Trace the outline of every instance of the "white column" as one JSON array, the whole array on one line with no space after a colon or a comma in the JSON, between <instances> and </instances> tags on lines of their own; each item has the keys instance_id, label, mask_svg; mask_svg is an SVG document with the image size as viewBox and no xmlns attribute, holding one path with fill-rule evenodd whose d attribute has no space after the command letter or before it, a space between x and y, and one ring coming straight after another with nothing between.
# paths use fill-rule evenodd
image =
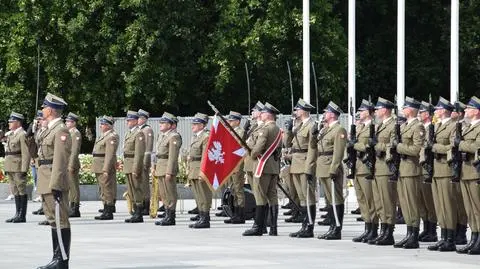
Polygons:
<instances>
[{"instance_id":1,"label":"white column","mask_svg":"<svg viewBox=\"0 0 480 269\"><path fill-rule=\"evenodd\" d=\"M310 103L310 34L309 19L310 21L309 14L309 0L303 0L303 98L306 102Z\"/></svg>"},{"instance_id":2,"label":"white column","mask_svg":"<svg viewBox=\"0 0 480 269\"><path fill-rule=\"evenodd\" d=\"M348 100L347 104L350 106L350 100L352 100L354 109L353 114L354 114L356 106L356 95L355 66L356 59L355 42L356 37L355 36L355 0L349 0L348 5ZM352 117L349 113L348 118L349 125L352 121ZM348 110L350 110L349 106Z\"/></svg>"},{"instance_id":3,"label":"white column","mask_svg":"<svg viewBox=\"0 0 480 269\"><path fill-rule=\"evenodd\" d=\"M459 96L458 97L459 91L459 0L451 0L451 43L450 66L450 101L453 103L458 100Z\"/></svg>"},{"instance_id":4,"label":"white column","mask_svg":"<svg viewBox=\"0 0 480 269\"><path fill-rule=\"evenodd\" d=\"M398 0L397 28L397 106L400 108L404 104L405 94L405 0Z\"/></svg>"}]
</instances>

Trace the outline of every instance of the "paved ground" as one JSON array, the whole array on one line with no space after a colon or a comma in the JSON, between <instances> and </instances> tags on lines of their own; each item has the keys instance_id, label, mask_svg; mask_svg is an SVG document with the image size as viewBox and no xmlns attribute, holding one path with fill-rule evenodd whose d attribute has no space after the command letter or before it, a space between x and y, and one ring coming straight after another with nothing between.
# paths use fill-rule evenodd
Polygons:
<instances>
[{"instance_id":1,"label":"paved ground","mask_svg":"<svg viewBox=\"0 0 480 269\"><path fill-rule=\"evenodd\" d=\"M141 269L214 268L336 268L436 268L478 268L480 256L459 255L454 253L441 253L428 251L424 243L419 250L399 250L392 247L377 247L364 244L352 243L351 238L362 231L364 224L355 221L356 216L348 214L344 224L343 241L327 241L315 239L294 239L288 237L288 233L298 230L299 224L285 224L283 215L279 223L279 237L266 236L250 238L242 237L241 233L251 225L251 221L243 225L225 225L222 218L213 217L212 228L204 230L193 230L186 227L190 223L188 214L178 214L177 225L173 227L160 227L153 225L154 220L148 219L142 224L127 224L123 222L127 216L125 202L120 201L116 207L119 212L115 216L115 220L102 222L92 220L101 202L82 202L82 218L71 220L73 239L70 268L77 269L95 269L99 268L120 269L134 268ZM30 203L27 224L10 224L2 221L12 215L13 203L1 201L0 206L0 241L3 245L0 256L0 268L33 268L48 263L51 258L50 228L43 226L38 226L36 222L43 220L43 216L34 216L30 212L38 208L38 203ZM405 233L405 225L397 227L396 238L400 239ZM185 210L193 208L193 200L186 200L184 206ZM326 231L326 227L316 226L316 234ZM356 205L351 202L347 211L353 210Z\"/></svg>"}]
</instances>

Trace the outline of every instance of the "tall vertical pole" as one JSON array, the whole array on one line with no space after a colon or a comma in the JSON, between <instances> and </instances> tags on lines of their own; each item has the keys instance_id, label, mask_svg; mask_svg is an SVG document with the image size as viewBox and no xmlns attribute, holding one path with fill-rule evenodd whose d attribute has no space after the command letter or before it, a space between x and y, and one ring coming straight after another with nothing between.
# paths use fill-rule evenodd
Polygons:
<instances>
[{"instance_id":1,"label":"tall vertical pole","mask_svg":"<svg viewBox=\"0 0 480 269\"><path fill-rule=\"evenodd\" d=\"M356 100L356 92L355 69L356 71L355 64L356 60L355 39L356 39L355 34L355 0L349 0L348 5L348 100L351 100L353 104L353 108L355 108ZM354 111L350 111L354 113L349 113L348 117L348 122L352 122L352 118L351 114L355 115Z\"/></svg>"},{"instance_id":2,"label":"tall vertical pole","mask_svg":"<svg viewBox=\"0 0 480 269\"><path fill-rule=\"evenodd\" d=\"M36 100L35 105L34 114L35 116L38 109L39 109L38 105L39 99L39 95L40 77L40 44L37 40L37 75L36 92Z\"/></svg>"},{"instance_id":3,"label":"tall vertical pole","mask_svg":"<svg viewBox=\"0 0 480 269\"><path fill-rule=\"evenodd\" d=\"M451 0L451 42L450 65L450 101L453 103L459 99L458 92L459 94L459 0Z\"/></svg>"},{"instance_id":4,"label":"tall vertical pole","mask_svg":"<svg viewBox=\"0 0 480 269\"><path fill-rule=\"evenodd\" d=\"M397 19L397 107L403 106L405 97L405 0L398 0Z\"/></svg>"},{"instance_id":5,"label":"tall vertical pole","mask_svg":"<svg viewBox=\"0 0 480 269\"><path fill-rule=\"evenodd\" d=\"M310 103L310 31L309 1L311 0L303 0L303 98L305 101Z\"/></svg>"}]
</instances>

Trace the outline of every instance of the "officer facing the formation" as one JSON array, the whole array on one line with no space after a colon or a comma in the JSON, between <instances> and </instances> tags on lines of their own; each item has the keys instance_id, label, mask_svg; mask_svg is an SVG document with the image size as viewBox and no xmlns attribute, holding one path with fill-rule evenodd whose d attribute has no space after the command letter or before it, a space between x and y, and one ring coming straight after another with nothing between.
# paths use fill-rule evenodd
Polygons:
<instances>
[{"instance_id":1,"label":"officer facing the formation","mask_svg":"<svg viewBox=\"0 0 480 269\"><path fill-rule=\"evenodd\" d=\"M360 121L357 125L356 142L352 145L357 152L357 157L354 184L357 200L359 204L361 215L365 222L365 228L364 233L357 237L353 238L353 242L363 242L365 243L378 237L378 214L377 214L374 201L380 199L377 188L374 189L373 175L371 167L367 166L366 162L371 160L368 158L375 158L375 155L369 157L368 155L373 153L367 149L374 149L375 138L371 137L372 131L375 131L375 125L373 121L374 105L369 101L363 99L359 109L358 107ZM349 140L349 144L353 143Z\"/></svg>"},{"instance_id":2,"label":"officer facing the formation","mask_svg":"<svg viewBox=\"0 0 480 269\"><path fill-rule=\"evenodd\" d=\"M468 252L468 254L475 255L480 255L480 239L479 235L480 227L480 193L479 188L480 180L480 176L478 172L478 159L480 128L480 99L475 96L473 96L468 103L465 110L465 117L470 121L470 126L464 129L461 137L461 141L454 141L454 144L458 144L459 150L462 154L461 182L460 183L464 204L468 218L468 222L471 228L472 234L472 238L465 248L460 251L462 253Z\"/></svg>"},{"instance_id":3,"label":"officer facing the formation","mask_svg":"<svg viewBox=\"0 0 480 269\"><path fill-rule=\"evenodd\" d=\"M419 187L419 213L423 223L423 231L419 235L419 242L436 242L438 239L436 230L437 226L437 220L432 191L431 176L425 168L429 166L427 152L433 143L435 141L430 141L430 137L434 137L434 126L432 122L432 116L434 112L433 106L429 102L422 101L419 111L419 118L425 129L425 141L420 153L420 157L419 161L422 167L422 173L423 177L420 181Z\"/></svg>"},{"instance_id":4,"label":"officer facing the formation","mask_svg":"<svg viewBox=\"0 0 480 269\"><path fill-rule=\"evenodd\" d=\"M75 114L70 112L67 116L65 120L65 124L69 130L72 141L72 145L71 152L68 165L69 188L69 195L70 213L69 217L81 217L79 209L80 203L79 173L80 167L80 162L79 157L82 140L82 136L80 132L77 128L77 124L79 120L79 116Z\"/></svg>"},{"instance_id":5,"label":"officer facing the formation","mask_svg":"<svg viewBox=\"0 0 480 269\"><path fill-rule=\"evenodd\" d=\"M199 213L196 217L192 217L191 220L196 222L188 226L191 228L210 228L210 211L212 200L212 191L206 181L200 177L200 167L202 159L205 155L206 148L208 141L209 133L205 128L208 122L208 116L201 113L196 113L192 121L192 131L194 134L191 142L187 159L188 165L188 180L191 182Z\"/></svg>"},{"instance_id":6,"label":"officer facing the formation","mask_svg":"<svg viewBox=\"0 0 480 269\"><path fill-rule=\"evenodd\" d=\"M234 206L233 215L230 219L224 220L224 223L239 224L245 223L245 195L244 191L245 175L243 171L243 163L242 161L236 169L235 169L230 178L232 187L232 192L234 199ZM239 137L243 138L245 134L244 129L239 125L243 116L239 113L231 110L229 114L226 118L228 122L234 130L238 135Z\"/></svg>"},{"instance_id":7,"label":"officer facing the formation","mask_svg":"<svg viewBox=\"0 0 480 269\"><path fill-rule=\"evenodd\" d=\"M176 130L175 116L165 111L159 121L160 125L160 132L157 139L156 146L156 163L154 167L154 175L159 179L159 190L165 209L165 217L161 220L155 222L155 225L168 226L175 225L175 213L177 200L176 177L178 170L178 159L182 143L182 139L180 135Z\"/></svg>"},{"instance_id":8,"label":"officer facing the formation","mask_svg":"<svg viewBox=\"0 0 480 269\"><path fill-rule=\"evenodd\" d=\"M435 108L435 115L439 121L435 125L435 130L434 143L431 150L434 154L434 171L432 183L432 194L439 225L441 229L441 239L435 244L428 247L429 250L450 251L455 251L455 235L457 220L456 208L457 204L456 189L458 184L452 184L451 180L452 172L451 166L447 162L447 153L451 148L451 143L450 139L455 135L456 122L450 117L454 107L449 101L441 96Z\"/></svg>"},{"instance_id":9,"label":"officer facing the formation","mask_svg":"<svg viewBox=\"0 0 480 269\"><path fill-rule=\"evenodd\" d=\"M328 201L331 206L328 210L328 214L333 216L333 220L328 231L324 234L318 237L319 239L334 240L340 240L344 214L343 181L343 177L344 173L342 163L347 140L347 131L341 125L338 120L342 111L334 102L329 102L324 112L324 125L321 129L316 126L311 130L311 134L307 161L308 164L311 160L316 160L316 171L312 170L307 174L316 176L324 187L325 194Z\"/></svg>"},{"instance_id":10,"label":"officer facing the formation","mask_svg":"<svg viewBox=\"0 0 480 269\"><path fill-rule=\"evenodd\" d=\"M254 225L243 233L244 236L261 236L266 226L266 221L268 209L268 205L270 205L270 228L269 235L277 236L278 201L277 190L277 182L280 169L281 143L282 132L276 124L276 115L280 113L275 107L267 102L261 110L260 120L264 123L256 132L256 134L251 136L251 147L250 158L256 160L253 166L255 168L253 176L253 190L256 202L255 219Z\"/></svg>"},{"instance_id":11,"label":"officer facing the formation","mask_svg":"<svg viewBox=\"0 0 480 269\"><path fill-rule=\"evenodd\" d=\"M143 185L143 170L145 147L146 147L144 134L138 126L138 113L135 111L128 111L126 119L129 131L126 135L124 145L124 165L123 170L126 175L127 179L128 194L133 206L133 214L131 218L124 220L128 223L136 223L143 222L143 214L142 216L144 202Z\"/></svg>"},{"instance_id":12,"label":"officer facing the formation","mask_svg":"<svg viewBox=\"0 0 480 269\"><path fill-rule=\"evenodd\" d=\"M67 104L63 99L52 94L48 93L43 102L42 110L44 119L48 122L47 129L43 132L38 152L39 158L38 193L42 195L43 207L46 217L52 227L51 231L53 248L53 257L51 262L45 266L38 268L45 269L49 269L68 268L71 238L71 233L68 215L68 196L69 180L67 171L71 147L71 139L69 131L61 119L61 114ZM59 214L59 220L55 217Z\"/></svg>"},{"instance_id":13,"label":"officer facing the formation","mask_svg":"<svg viewBox=\"0 0 480 269\"><path fill-rule=\"evenodd\" d=\"M316 183L313 176L309 172L314 170L315 164L315 160L311 158L310 162L306 162L308 149L311 133L311 128L315 125L315 121L309 116L314 107L300 98L294 108L295 117L296 119L295 126L293 126L293 121L288 121L286 127L287 147L291 147L291 158L290 173L297 193L300 201L301 212L300 214L303 218L302 226L300 230L289 235L290 237L309 238L314 236L314 227L316 212L316 198L315 193L316 187Z\"/></svg>"},{"instance_id":14,"label":"officer facing the formation","mask_svg":"<svg viewBox=\"0 0 480 269\"><path fill-rule=\"evenodd\" d=\"M419 225L420 221L419 204L420 184L423 182L422 169L419 163L419 154L421 149L424 144L425 136L425 129L422 123L418 120L417 115L421 103L410 97L406 97L403 108L403 112L408 122L403 123L400 128L400 137L401 141L392 140L392 147L400 154L401 158L399 170L399 177L397 185L398 195L403 214L407 227L407 235L400 241L393 245L397 248L414 249L419 247Z\"/></svg>"},{"instance_id":15,"label":"officer facing the formation","mask_svg":"<svg viewBox=\"0 0 480 269\"><path fill-rule=\"evenodd\" d=\"M22 223L26 222L26 213L28 200L28 196L26 192L27 173L29 168L30 160L30 154L26 140L25 130L22 127L22 121L25 119L23 115L15 112L11 112L8 122L10 131L5 134L7 138L5 149L5 156L4 169L9 178L10 188L15 199L16 211L15 216L5 221L8 223Z\"/></svg>"},{"instance_id":16,"label":"officer facing the formation","mask_svg":"<svg viewBox=\"0 0 480 269\"><path fill-rule=\"evenodd\" d=\"M152 160L153 142L154 138L153 129L147 124L150 114L146 111L141 108L138 112L139 117L138 121L138 125L142 133L144 133L146 149L145 151L143 167L143 174L142 172L143 182L142 180L143 186L144 197L143 210L142 215L149 215L150 199L150 172L152 164Z\"/></svg>"},{"instance_id":17,"label":"officer facing the formation","mask_svg":"<svg viewBox=\"0 0 480 269\"><path fill-rule=\"evenodd\" d=\"M115 205L116 195L116 169L117 157L116 153L119 141L119 135L113 130L114 120L111 116L103 116L100 120L100 127L102 135L96 139L92 153L93 157L92 170L95 174L100 188L101 198L103 202L103 211L101 215L95 217L96 220L113 220L113 215L116 211Z\"/></svg>"}]
</instances>

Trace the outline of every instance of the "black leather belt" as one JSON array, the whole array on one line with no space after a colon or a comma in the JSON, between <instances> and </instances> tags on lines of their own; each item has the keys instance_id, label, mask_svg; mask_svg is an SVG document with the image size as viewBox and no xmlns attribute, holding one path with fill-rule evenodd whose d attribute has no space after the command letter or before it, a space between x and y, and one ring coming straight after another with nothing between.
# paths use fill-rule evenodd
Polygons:
<instances>
[{"instance_id":1,"label":"black leather belt","mask_svg":"<svg viewBox=\"0 0 480 269\"><path fill-rule=\"evenodd\" d=\"M308 149L292 149L292 151L290 152L295 153L307 153L308 151Z\"/></svg>"},{"instance_id":2,"label":"black leather belt","mask_svg":"<svg viewBox=\"0 0 480 269\"><path fill-rule=\"evenodd\" d=\"M5 156L14 155L20 155L21 153L21 151L13 151L11 152L5 152Z\"/></svg>"},{"instance_id":3,"label":"black leather belt","mask_svg":"<svg viewBox=\"0 0 480 269\"><path fill-rule=\"evenodd\" d=\"M124 154L124 158L134 158L135 155L133 154Z\"/></svg>"},{"instance_id":4,"label":"black leather belt","mask_svg":"<svg viewBox=\"0 0 480 269\"><path fill-rule=\"evenodd\" d=\"M168 159L168 154L158 154L155 156L159 159Z\"/></svg>"},{"instance_id":5,"label":"black leather belt","mask_svg":"<svg viewBox=\"0 0 480 269\"><path fill-rule=\"evenodd\" d=\"M201 157L190 157L190 161L201 161Z\"/></svg>"},{"instance_id":6,"label":"black leather belt","mask_svg":"<svg viewBox=\"0 0 480 269\"><path fill-rule=\"evenodd\" d=\"M473 160L474 156L474 154L462 152L461 154L462 158L462 161L469 161Z\"/></svg>"},{"instance_id":7,"label":"black leather belt","mask_svg":"<svg viewBox=\"0 0 480 269\"><path fill-rule=\"evenodd\" d=\"M93 155L92 153L93 157L105 157L105 154L97 153L93 153Z\"/></svg>"},{"instance_id":8,"label":"black leather belt","mask_svg":"<svg viewBox=\"0 0 480 269\"><path fill-rule=\"evenodd\" d=\"M445 154L435 153L434 156L436 160L441 160L439 159L447 158L447 154Z\"/></svg>"},{"instance_id":9,"label":"black leather belt","mask_svg":"<svg viewBox=\"0 0 480 269\"><path fill-rule=\"evenodd\" d=\"M376 154L377 157L380 158L384 158L386 156L386 152L382 151L377 151Z\"/></svg>"},{"instance_id":10,"label":"black leather belt","mask_svg":"<svg viewBox=\"0 0 480 269\"><path fill-rule=\"evenodd\" d=\"M51 159L46 159L42 160L39 160L39 166L45 165L49 165L53 164L53 160Z\"/></svg>"},{"instance_id":11,"label":"black leather belt","mask_svg":"<svg viewBox=\"0 0 480 269\"><path fill-rule=\"evenodd\" d=\"M329 151L327 152L320 152L319 151L318 156L329 156L333 155L333 151Z\"/></svg>"}]
</instances>

